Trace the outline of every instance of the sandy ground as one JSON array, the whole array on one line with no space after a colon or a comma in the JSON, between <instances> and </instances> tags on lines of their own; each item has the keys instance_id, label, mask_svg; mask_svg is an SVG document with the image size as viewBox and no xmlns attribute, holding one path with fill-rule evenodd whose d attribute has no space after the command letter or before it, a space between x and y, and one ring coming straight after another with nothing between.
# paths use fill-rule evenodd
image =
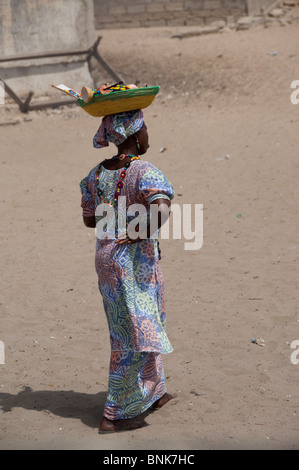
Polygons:
<instances>
[{"instance_id":1,"label":"sandy ground","mask_svg":"<svg viewBox=\"0 0 299 470\"><path fill-rule=\"evenodd\" d=\"M98 425L106 398L109 355L108 330L94 270L95 231L82 226L79 181L102 159L113 155L113 147L100 151L92 149L92 138L99 122L75 106L20 115L14 107L2 106L0 131L1 141L1 340L5 345L5 364L0 366L0 449L299 449L299 364L291 363L291 342L299 339L298 285L298 172L298 141L299 107L290 103L291 82L299 77L299 22L287 26L255 27L249 30L181 39L170 38L183 28L104 31L101 47L104 56L129 83L139 79L142 84L161 85L161 91L153 105L144 112L150 135L150 148L146 158L165 172L175 187L177 204L204 204L204 243L199 251L185 251L184 240L161 240L167 298L168 334L175 351L163 359L169 392L177 392L177 397L159 411L146 416L149 427L119 434L98 435ZM251 342L253 338L264 340L264 346Z\"/></svg>"}]
</instances>

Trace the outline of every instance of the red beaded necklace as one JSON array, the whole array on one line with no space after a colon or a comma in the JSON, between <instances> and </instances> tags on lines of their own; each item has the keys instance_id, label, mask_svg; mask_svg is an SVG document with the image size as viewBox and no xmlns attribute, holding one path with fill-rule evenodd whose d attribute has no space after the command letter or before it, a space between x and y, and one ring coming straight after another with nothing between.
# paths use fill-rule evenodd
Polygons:
<instances>
[{"instance_id":1,"label":"red beaded necklace","mask_svg":"<svg viewBox=\"0 0 299 470\"><path fill-rule=\"evenodd\" d=\"M101 165L103 164L100 164L96 172L97 192L97 194L99 198L99 202L108 204L112 206L116 205L119 195L120 197L121 190L123 186L123 181L126 176L126 171L129 167L132 161L137 160L139 160L139 158L140 157L129 154L121 154L121 155L113 157L113 159L117 159L122 160L127 157L130 157L130 161L126 162L120 174L120 179L117 184L116 187L116 192L115 190L113 201L108 201L104 198L103 193L103 192L100 188L99 182L99 178L101 171Z\"/></svg>"}]
</instances>

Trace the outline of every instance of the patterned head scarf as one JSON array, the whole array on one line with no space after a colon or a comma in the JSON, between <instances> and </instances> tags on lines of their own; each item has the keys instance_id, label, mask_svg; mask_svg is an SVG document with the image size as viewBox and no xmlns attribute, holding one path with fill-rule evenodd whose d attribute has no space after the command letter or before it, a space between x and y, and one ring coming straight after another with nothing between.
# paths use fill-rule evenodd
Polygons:
<instances>
[{"instance_id":1,"label":"patterned head scarf","mask_svg":"<svg viewBox=\"0 0 299 470\"><path fill-rule=\"evenodd\" d=\"M108 115L103 118L101 125L98 130L93 139L93 146L96 148L100 148L108 146L109 142L113 143L117 146L124 142L128 137L134 134L139 131L143 124L143 114L142 110L135 110L116 114Z\"/></svg>"}]
</instances>

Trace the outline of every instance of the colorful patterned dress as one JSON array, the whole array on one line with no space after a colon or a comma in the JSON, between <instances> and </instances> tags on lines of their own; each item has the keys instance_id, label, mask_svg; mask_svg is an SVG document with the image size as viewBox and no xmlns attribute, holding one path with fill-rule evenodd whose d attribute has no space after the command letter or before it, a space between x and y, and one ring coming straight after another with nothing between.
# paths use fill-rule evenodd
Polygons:
<instances>
[{"instance_id":1,"label":"colorful patterned dress","mask_svg":"<svg viewBox=\"0 0 299 470\"><path fill-rule=\"evenodd\" d=\"M110 334L111 352L107 399L103 415L110 420L134 418L149 408L152 404L166 393L166 389L162 361L162 354L170 353L172 348L165 330L166 321L164 299L164 282L159 260L157 239L144 239L133 244L117 245L114 239L97 239L96 246L95 264L99 287L102 297ZM161 197L170 200L174 197L173 187L161 171L149 162L137 160L132 162L123 181L122 196L126 196L126 208L135 203L143 204L147 210L154 199ZM97 165L81 183L83 216L94 216L99 202L97 198L96 177ZM107 170L102 165L99 182L106 201L113 201L116 186L122 170ZM117 207L114 207L115 214L117 222Z\"/></svg>"}]
</instances>

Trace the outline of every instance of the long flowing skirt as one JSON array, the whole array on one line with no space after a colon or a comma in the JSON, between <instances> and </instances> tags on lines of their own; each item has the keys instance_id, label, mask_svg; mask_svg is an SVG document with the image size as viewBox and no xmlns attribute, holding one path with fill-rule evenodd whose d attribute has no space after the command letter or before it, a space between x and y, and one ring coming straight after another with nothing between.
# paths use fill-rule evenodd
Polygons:
<instances>
[{"instance_id":1,"label":"long flowing skirt","mask_svg":"<svg viewBox=\"0 0 299 470\"><path fill-rule=\"evenodd\" d=\"M111 353L107 399L104 411L104 416L108 419L113 420L134 418L147 410L156 401L163 396L166 392L164 373L162 362L162 355L158 353L154 353L127 351L112 351Z\"/></svg>"},{"instance_id":2,"label":"long flowing skirt","mask_svg":"<svg viewBox=\"0 0 299 470\"><path fill-rule=\"evenodd\" d=\"M103 302L109 328L111 347L111 353L107 401L103 415L110 420L134 418L145 411L156 401L164 395L166 391L162 361L162 355L173 351L165 330L164 285L162 270L159 263L156 242L152 240L143 240L138 243L117 248L113 243L104 241L98 244L95 262L99 280L99 288L103 298Z\"/></svg>"}]
</instances>

